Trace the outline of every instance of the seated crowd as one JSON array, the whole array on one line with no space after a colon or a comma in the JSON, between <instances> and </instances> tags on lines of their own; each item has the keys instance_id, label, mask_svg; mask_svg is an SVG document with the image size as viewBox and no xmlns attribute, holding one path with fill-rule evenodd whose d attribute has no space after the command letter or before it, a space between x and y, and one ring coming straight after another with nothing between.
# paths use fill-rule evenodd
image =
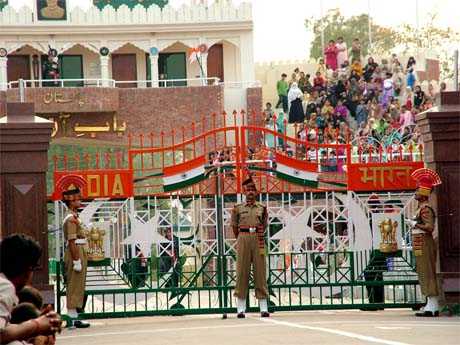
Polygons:
<instances>
[{"instance_id":1,"label":"seated crowd","mask_svg":"<svg viewBox=\"0 0 460 345\"><path fill-rule=\"evenodd\" d=\"M433 85L429 85L426 93L416 81L414 68L417 61L411 56L404 69L395 53L390 60L383 59L378 64L372 56L367 59L367 63L363 66L359 41L354 39L351 50L347 51L345 42L340 38L336 42L331 40L325 50L325 60L320 58L314 78L296 68L288 81L284 72L276 85L279 98L274 110L269 102L265 105L265 127L280 133L288 133L288 137L294 135L301 141L329 144L352 143L354 156L382 150L386 152L391 151L401 158L417 152L421 143L420 133L415 122L415 115L431 107L439 101L440 92L435 93ZM315 148L305 144L290 149L306 159L319 161L324 158L325 152L316 152ZM266 138L266 145L280 150L280 139L276 144L272 138ZM341 156L342 152L332 152L332 157ZM289 151L289 145L285 143L281 149ZM441 82L440 91L445 90L446 84ZM329 149L326 156L331 154Z\"/></svg>"}]
</instances>

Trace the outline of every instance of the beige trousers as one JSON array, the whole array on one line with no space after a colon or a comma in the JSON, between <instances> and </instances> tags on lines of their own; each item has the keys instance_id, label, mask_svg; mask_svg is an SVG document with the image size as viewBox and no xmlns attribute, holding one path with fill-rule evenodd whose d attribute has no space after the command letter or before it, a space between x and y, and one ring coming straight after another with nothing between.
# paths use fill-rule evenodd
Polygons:
<instances>
[{"instance_id":1,"label":"beige trousers","mask_svg":"<svg viewBox=\"0 0 460 345\"><path fill-rule=\"evenodd\" d=\"M66 296L67 300L67 309L71 309L82 308L83 304L85 288L87 269L87 256L86 247L82 245L77 245L79 252L79 256L81 260L82 266L82 272L77 272L73 270L73 262L70 251L67 247L66 252L65 250L64 260L66 272L67 282Z\"/></svg>"},{"instance_id":2,"label":"beige trousers","mask_svg":"<svg viewBox=\"0 0 460 345\"><path fill-rule=\"evenodd\" d=\"M249 280L251 265L252 264L254 268L254 272L255 294L257 299L264 299L268 298L268 289L266 279L266 268L265 255L261 255L258 243L258 238L256 233L239 233L237 241L237 260L236 283L234 294L235 297L242 299L246 299L249 287Z\"/></svg>"},{"instance_id":3,"label":"beige trousers","mask_svg":"<svg viewBox=\"0 0 460 345\"><path fill-rule=\"evenodd\" d=\"M432 237L428 235L424 235L422 251L422 255L416 257L416 269L418 276L422 294L426 296L439 296L439 291L436 276L436 250L434 241Z\"/></svg>"}]
</instances>

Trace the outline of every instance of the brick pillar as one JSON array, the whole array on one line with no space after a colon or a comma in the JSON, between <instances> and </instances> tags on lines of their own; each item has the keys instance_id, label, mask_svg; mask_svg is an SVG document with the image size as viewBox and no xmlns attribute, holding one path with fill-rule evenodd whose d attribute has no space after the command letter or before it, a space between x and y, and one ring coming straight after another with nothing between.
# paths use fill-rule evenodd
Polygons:
<instances>
[{"instance_id":1,"label":"brick pillar","mask_svg":"<svg viewBox=\"0 0 460 345\"><path fill-rule=\"evenodd\" d=\"M6 115L6 99L7 101L6 91L0 91L0 118Z\"/></svg>"},{"instance_id":2,"label":"brick pillar","mask_svg":"<svg viewBox=\"0 0 460 345\"><path fill-rule=\"evenodd\" d=\"M460 234L459 230L460 218L460 212L459 208L460 202L460 92L446 92L441 94L441 107L417 115L416 120L421 132L425 147L425 155L424 159L427 167L436 171L442 179L442 184L436 188L432 196L432 201L435 206L437 215L438 242L439 250L439 274L447 303L458 303L460 299Z\"/></svg>"},{"instance_id":3,"label":"brick pillar","mask_svg":"<svg viewBox=\"0 0 460 345\"><path fill-rule=\"evenodd\" d=\"M246 123L251 126L264 127L264 118L262 113L263 109L262 98L262 87L250 87L246 89L247 105L247 111L245 124ZM250 131L248 137L248 144L250 147L254 147L262 143L262 133L258 132L256 136L253 131Z\"/></svg>"},{"instance_id":4,"label":"brick pillar","mask_svg":"<svg viewBox=\"0 0 460 345\"><path fill-rule=\"evenodd\" d=\"M47 155L53 124L52 122L35 116L34 103L6 103L6 110L7 116L0 118L0 238L13 233L24 233L36 239L41 245L43 251L39 268L34 274L34 286L42 291L46 303L54 304L54 294L53 287L49 285L48 266L48 239L46 197L46 174L48 163Z\"/></svg>"}]
</instances>

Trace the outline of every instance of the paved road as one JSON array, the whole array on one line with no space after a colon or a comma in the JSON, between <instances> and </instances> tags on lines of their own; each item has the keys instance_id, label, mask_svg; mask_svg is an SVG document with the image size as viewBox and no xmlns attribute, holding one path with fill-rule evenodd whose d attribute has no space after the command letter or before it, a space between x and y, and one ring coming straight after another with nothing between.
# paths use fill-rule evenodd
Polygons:
<instances>
[{"instance_id":1,"label":"paved road","mask_svg":"<svg viewBox=\"0 0 460 345\"><path fill-rule=\"evenodd\" d=\"M277 312L268 319L261 319L258 314L248 314L246 319L236 319L236 315L229 315L228 320L222 320L220 315L169 317L149 317L118 319L92 320L92 328L81 330L65 330L58 338L58 344L119 345L123 344L148 345L154 344L167 345L236 345L241 344L262 345L338 344L342 345L355 344L384 344L391 345L414 344L420 345L425 344L448 345L460 344L460 317L442 317L434 319L416 319L410 310L391 310L375 312L354 311Z\"/></svg>"}]
</instances>

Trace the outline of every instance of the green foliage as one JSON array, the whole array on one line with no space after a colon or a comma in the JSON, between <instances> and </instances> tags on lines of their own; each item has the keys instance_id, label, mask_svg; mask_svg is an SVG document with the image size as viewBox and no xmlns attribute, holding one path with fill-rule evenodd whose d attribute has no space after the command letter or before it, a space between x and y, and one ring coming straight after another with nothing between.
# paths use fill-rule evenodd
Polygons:
<instances>
[{"instance_id":1,"label":"green foliage","mask_svg":"<svg viewBox=\"0 0 460 345\"><path fill-rule=\"evenodd\" d=\"M105 6L110 5L115 9L117 9L122 5L126 5L131 9L135 7L135 6L139 4L147 8L154 4L162 8L168 4L168 0L93 0L93 4L100 9L103 9Z\"/></svg>"},{"instance_id":2,"label":"green foliage","mask_svg":"<svg viewBox=\"0 0 460 345\"><path fill-rule=\"evenodd\" d=\"M0 11L5 7L8 5L8 0L0 0Z\"/></svg>"},{"instance_id":3,"label":"green foliage","mask_svg":"<svg viewBox=\"0 0 460 345\"><path fill-rule=\"evenodd\" d=\"M324 28L324 36L325 44L332 39L336 40L340 35L347 44L349 49L353 39L357 38L361 41L362 55L367 55L369 51L369 39L368 20L369 18L367 14L363 14L346 18L340 13L339 8L328 11L326 15L319 19L308 18L305 23L308 30L312 30L314 34L314 38L310 52L310 57L316 59L322 56L321 37L321 32ZM394 33L392 29L372 24L372 41L373 45L372 52L389 51L394 47L393 36Z\"/></svg>"},{"instance_id":4,"label":"green foliage","mask_svg":"<svg viewBox=\"0 0 460 345\"><path fill-rule=\"evenodd\" d=\"M429 17L426 23L417 30L417 28L406 24L399 27L394 33L393 38L396 45L402 48L403 53L407 54L418 50L432 53L440 61L441 73L441 79L452 78L453 76L453 54L448 49L449 46L460 45L460 32L456 31L451 28L444 29L436 27L436 20L437 14L433 13Z\"/></svg>"}]
</instances>

